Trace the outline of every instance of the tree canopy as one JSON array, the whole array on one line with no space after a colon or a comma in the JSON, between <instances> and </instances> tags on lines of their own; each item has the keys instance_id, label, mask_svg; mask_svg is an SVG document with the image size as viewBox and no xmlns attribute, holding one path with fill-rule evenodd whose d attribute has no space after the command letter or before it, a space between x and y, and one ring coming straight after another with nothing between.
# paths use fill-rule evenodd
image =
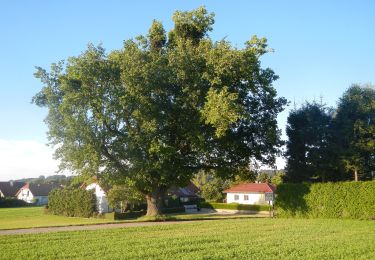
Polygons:
<instances>
[{"instance_id":1,"label":"tree canopy","mask_svg":"<svg viewBox=\"0 0 375 260\"><path fill-rule=\"evenodd\" d=\"M138 190L146 196L148 207L148 215L160 214L163 193L172 185L185 185L196 171L213 169L222 177L232 177L239 168L247 166L252 159L267 164L273 164L280 144L280 135L276 118L286 103L286 99L278 97L272 83L278 78L270 68L261 68L260 57L269 51L266 39L254 37L247 41L243 49L234 48L227 40L213 41L208 35L214 23L214 15L202 7L192 11L177 12L173 15L174 27L167 34L162 24L158 20L153 22L147 35L125 41L122 49L106 53L103 47L90 45L81 55L52 65L50 72L38 67L35 75L43 84L42 90L34 96L33 100L37 105L48 108L48 115L45 121L49 128L48 134L51 144L56 146L55 156L61 160L61 167L82 174L130 179Z\"/></svg>"},{"instance_id":2,"label":"tree canopy","mask_svg":"<svg viewBox=\"0 0 375 260\"><path fill-rule=\"evenodd\" d=\"M355 180L358 180L361 174L362 179L371 177L371 173L375 172L375 90L374 86L368 85L353 85L344 93L338 104L337 113L334 119L334 125L336 132L334 143L336 152L346 171L352 173Z\"/></svg>"},{"instance_id":3,"label":"tree canopy","mask_svg":"<svg viewBox=\"0 0 375 260\"><path fill-rule=\"evenodd\" d=\"M336 109L329 109L322 105L315 103L308 103L298 109L292 111L288 117L287 134L289 138L287 145L287 179L292 182L313 181L331 181L348 180L352 179L357 180L364 180L373 178L375 171L375 90L373 86L369 85L352 85L343 95L340 99Z\"/></svg>"}]
</instances>

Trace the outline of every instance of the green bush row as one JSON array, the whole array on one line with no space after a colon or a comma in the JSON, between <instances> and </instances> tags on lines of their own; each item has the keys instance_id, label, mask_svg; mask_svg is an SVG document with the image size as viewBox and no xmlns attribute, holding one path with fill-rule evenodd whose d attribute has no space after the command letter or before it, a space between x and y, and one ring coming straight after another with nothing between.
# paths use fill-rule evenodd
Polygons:
<instances>
[{"instance_id":1,"label":"green bush row","mask_svg":"<svg viewBox=\"0 0 375 260\"><path fill-rule=\"evenodd\" d=\"M339 218L362 219L375 219L375 181L368 181L366 182L345 182L327 183L305 184L282 184L277 187L277 195L275 205L277 216L282 217L297 217L320 218Z\"/></svg>"},{"instance_id":2,"label":"green bush row","mask_svg":"<svg viewBox=\"0 0 375 260\"><path fill-rule=\"evenodd\" d=\"M8 198L0 198L0 208L5 208L18 207L22 207L33 206L36 204L30 203L28 203L22 200L20 200L16 198L10 198L6 197Z\"/></svg>"},{"instance_id":3,"label":"green bush row","mask_svg":"<svg viewBox=\"0 0 375 260\"><path fill-rule=\"evenodd\" d=\"M199 204L200 208L220 209L239 210L259 211L268 211L270 207L269 205L252 205L233 203L228 204L226 203L206 202L202 202Z\"/></svg>"},{"instance_id":4,"label":"green bush row","mask_svg":"<svg viewBox=\"0 0 375 260\"><path fill-rule=\"evenodd\" d=\"M138 218L143 216L147 213L146 212L145 210L142 210L138 211L130 211L122 213L118 212L105 213L97 217L102 218L110 220L121 220Z\"/></svg>"},{"instance_id":5,"label":"green bush row","mask_svg":"<svg viewBox=\"0 0 375 260\"><path fill-rule=\"evenodd\" d=\"M88 191L81 189L66 188L64 189L56 189L50 192L48 199L48 212L52 214L58 215L62 215L72 217L90 217L94 215L96 210L96 198L93 191Z\"/></svg>"}]
</instances>

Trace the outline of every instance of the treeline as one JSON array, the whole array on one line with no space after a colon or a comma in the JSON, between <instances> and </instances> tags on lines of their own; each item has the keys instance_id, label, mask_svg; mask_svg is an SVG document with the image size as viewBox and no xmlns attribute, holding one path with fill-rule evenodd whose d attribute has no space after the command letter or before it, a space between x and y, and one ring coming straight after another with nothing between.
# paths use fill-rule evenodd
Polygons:
<instances>
[{"instance_id":1,"label":"treeline","mask_svg":"<svg viewBox=\"0 0 375 260\"><path fill-rule=\"evenodd\" d=\"M54 175L48 176L41 175L37 178L25 178L17 180L13 180L16 182L34 183L37 184L54 184L67 185L71 184L72 181L75 176L58 175Z\"/></svg>"},{"instance_id":2,"label":"treeline","mask_svg":"<svg viewBox=\"0 0 375 260\"><path fill-rule=\"evenodd\" d=\"M354 180L369 180L374 179L375 171L375 88L371 85L352 85L343 95L339 100L336 108L330 108L316 102L308 103L304 104L301 108L295 109L291 112L287 120L287 126L286 131L288 138L286 155L287 159L286 178L288 182L320 182Z\"/></svg>"}]
</instances>

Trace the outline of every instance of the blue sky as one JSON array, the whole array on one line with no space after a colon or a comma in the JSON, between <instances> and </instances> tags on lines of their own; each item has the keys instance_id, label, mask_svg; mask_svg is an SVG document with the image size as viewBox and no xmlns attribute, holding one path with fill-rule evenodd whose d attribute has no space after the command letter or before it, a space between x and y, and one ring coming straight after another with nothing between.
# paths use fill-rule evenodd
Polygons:
<instances>
[{"instance_id":1,"label":"blue sky","mask_svg":"<svg viewBox=\"0 0 375 260\"><path fill-rule=\"evenodd\" d=\"M45 174L52 174L57 164L52 159L52 149L45 147L47 127L42 123L47 111L30 104L32 96L41 88L41 84L33 77L34 66L48 67L53 62L80 54L86 47L89 42L96 44L102 43L108 51L121 48L123 40L146 33L153 19L161 20L167 30L172 27L171 16L175 10L188 10L204 5L211 12L216 13L214 29L210 36L217 40L225 37L239 47L254 34L268 38L270 47L276 51L262 58L263 66L272 68L281 78L273 84L280 95L291 101L291 106L279 116L279 127L284 130L289 108L302 103L306 100L319 100L321 96L328 105L334 106L340 96L353 83L375 83L375 32L374 1L127 1L30 1L2 0L0 6L0 180Z\"/></svg>"}]
</instances>

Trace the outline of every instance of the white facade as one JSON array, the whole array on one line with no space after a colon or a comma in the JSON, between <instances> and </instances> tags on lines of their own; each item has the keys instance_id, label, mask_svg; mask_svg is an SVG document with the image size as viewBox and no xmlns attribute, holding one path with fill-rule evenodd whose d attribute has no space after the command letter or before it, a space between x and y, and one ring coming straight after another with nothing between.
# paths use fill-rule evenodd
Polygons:
<instances>
[{"instance_id":1,"label":"white facade","mask_svg":"<svg viewBox=\"0 0 375 260\"><path fill-rule=\"evenodd\" d=\"M33 203L36 201L37 201L36 205L44 205L48 204L48 196L34 196L30 190L29 188L21 188L17 196L17 199L22 200L28 203Z\"/></svg>"},{"instance_id":2,"label":"white facade","mask_svg":"<svg viewBox=\"0 0 375 260\"><path fill-rule=\"evenodd\" d=\"M237 203L242 204L255 205L268 204L269 202L265 200L265 193L259 193L241 192L238 192L234 193L227 193L227 203Z\"/></svg>"},{"instance_id":3,"label":"white facade","mask_svg":"<svg viewBox=\"0 0 375 260\"><path fill-rule=\"evenodd\" d=\"M96 203L97 209L99 213L105 213L112 212L112 209L109 205L109 204L106 193L97 183L92 183L86 187L86 190L94 190L94 191L96 198Z\"/></svg>"}]
</instances>

